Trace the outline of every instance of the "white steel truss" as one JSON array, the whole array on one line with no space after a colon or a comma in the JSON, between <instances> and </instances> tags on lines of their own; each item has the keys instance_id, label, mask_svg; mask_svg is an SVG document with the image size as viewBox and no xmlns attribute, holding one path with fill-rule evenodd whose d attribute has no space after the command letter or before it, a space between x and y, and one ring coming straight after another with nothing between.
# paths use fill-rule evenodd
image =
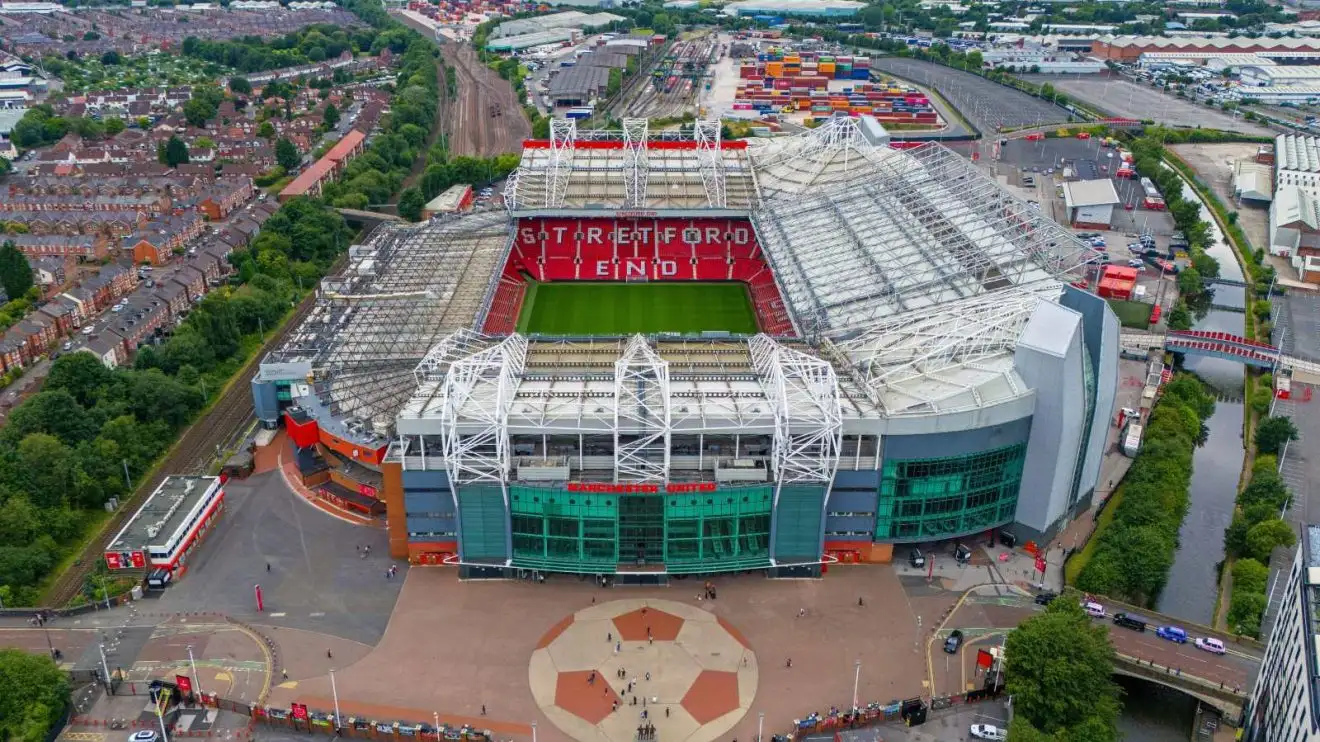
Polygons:
<instances>
[{"instance_id":1,"label":"white steel truss","mask_svg":"<svg viewBox=\"0 0 1320 742\"><path fill-rule=\"evenodd\" d=\"M631 208L644 208L647 202L646 197L649 174L649 160L647 152L648 134L648 119L629 118L622 121L625 152L625 204Z\"/></svg>"},{"instance_id":2,"label":"white steel truss","mask_svg":"<svg viewBox=\"0 0 1320 742\"><path fill-rule=\"evenodd\" d=\"M839 386L833 366L826 361L784 346L764 334L758 334L748 342L753 365L760 376L775 417L775 431L772 454L772 464L779 484L804 482L828 484L832 482L837 469L842 440L842 416Z\"/></svg>"},{"instance_id":3,"label":"white steel truss","mask_svg":"<svg viewBox=\"0 0 1320 742\"><path fill-rule=\"evenodd\" d=\"M697 146L697 152L703 186L705 190L710 208L724 208L726 204L725 185L725 170L723 156L721 149L721 127L720 120L695 120L693 133Z\"/></svg>"},{"instance_id":4,"label":"white steel truss","mask_svg":"<svg viewBox=\"0 0 1320 742\"><path fill-rule=\"evenodd\" d=\"M614 384L614 451L615 455L614 478L616 483L649 482L662 482L668 479L671 445L669 364L660 358L644 336L639 334L631 338L615 365Z\"/></svg>"},{"instance_id":5,"label":"white steel truss","mask_svg":"<svg viewBox=\"0 0 1320 742\"><path fill-rule=\"evenodd\" d=\"M546 200L544 206L548 208L563 208L575 151L576 129L576 120L551 119L550 161L546 171L547 185L545 194Z\"/></svg>"},{"instance_id":6,"label":"white steel truss","mask_svg":"<svg viewBox=\"0 0 1320 742\"><path fill-rule=\"evenodd\" d=\"M492 482L503 484L510 470L510 449L507 420L519 379L524 370L528 344L523 336L513 333L497 344L450 363L441 393L442 443L450 480L455 483Z\"/></svg>"},{"instance_id":7,"label":"white steel truss","mask_svg":"<svg viewBox=\"0 0 1320 742\"><path fill-rule=\"evenodd\" d=\"M457 359L471 355L485 348L489 343L489 338L466 328L462 328L445 337L428 352L414 370L414 376L419 386L428 381L438 381L442 380L450 364Z\"/></svg>"}]
</instances>

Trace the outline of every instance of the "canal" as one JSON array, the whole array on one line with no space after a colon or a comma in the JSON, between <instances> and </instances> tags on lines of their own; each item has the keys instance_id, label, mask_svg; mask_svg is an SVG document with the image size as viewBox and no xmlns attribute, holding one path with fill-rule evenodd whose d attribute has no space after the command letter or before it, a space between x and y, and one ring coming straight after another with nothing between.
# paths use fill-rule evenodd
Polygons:
<instances>
[{"instance_id":1,"label":"canal","mask_svg":"<svg viewBox=\"0 0 1320 742\"><path fill-rule=\"evenodd\" d=\"M1196 701L1179 692L1141 680L1125 676L1114 676L1122 691L1123 710L1117 724L1121 739L1125 742L1188 742L1195 718Z\"/></svg>"},{"instance_id":2,"label":"canal","mask_svg":"<svg viewBox=\"0 0 1320 742\"><path fill-rule=\"evenodd\" d=\"M1231 521L1244 452L1242 443L1244 367L1236 362L1211 357L1187 356L1184 367L1205 381L1219 398L1214 414L1206 422L1209 433L1207 443L1194 451L1189 510L1180 530L1178 547L1167 583L1156 604L1159 611L1188 621L1207 625L1212 622L1217 590L1218 567L1224 558L1223 533ZM1229 311L1228 307L1245 310L1245 290L1241 287L1217 285L1212 302L1216 307L1195 320L1194 329L1226 332L1242 336L1245 332L1245 314L1241 311ZM1206 251L1219 262L1221 278L1243 281L1242 270L1204 206L1201 217L1211 225L1212 246ZM1196 194L1185 184L1184 196L1196 200Z\"/></svg>"}]
</instances>

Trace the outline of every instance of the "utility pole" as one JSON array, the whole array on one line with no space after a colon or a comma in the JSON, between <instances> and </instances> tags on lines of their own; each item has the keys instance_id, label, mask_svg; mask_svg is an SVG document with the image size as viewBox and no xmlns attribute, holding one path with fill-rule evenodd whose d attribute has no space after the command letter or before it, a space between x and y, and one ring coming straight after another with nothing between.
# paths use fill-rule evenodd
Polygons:
<instances>
[{"instance_id":1,"label":"utility pole","mask_svg":"<svg viewBox=\"0 0 1320 742\"><path fill-rule=\"evenodd\" d=\"M193 677L192 678L192 682L197 691L198 695L204 695L204 692L200 684L200 681L193 653L193 646L189 643L187 650Z\"/></svg>"},{"instance_id":2,"label":"utility pole","mask_svg":"<svg viewBox=\"0 0 1320 742\"><path fill-rule=\"evenodd\" d=\"M132 491L132 486L128 466L126 459L122 460L123 467L127 490L130 494Z\"/></svg>"}]
</instances>

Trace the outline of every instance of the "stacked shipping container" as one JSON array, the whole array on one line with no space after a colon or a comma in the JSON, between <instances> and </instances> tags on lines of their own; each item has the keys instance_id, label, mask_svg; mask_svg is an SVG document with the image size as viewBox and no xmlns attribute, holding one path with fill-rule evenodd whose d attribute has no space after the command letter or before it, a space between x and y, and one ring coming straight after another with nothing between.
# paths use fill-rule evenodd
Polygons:
<instances>
[{"instance_id":1,"label":"stacked shipping container","mask_svg":"<svg viewBox=\"0 0 1320 742\"><path fill-rule=\"evenodd\" d=\"M739 73L743 79L772 78L808 76L822 76L828 79L851 80L868 80L870 72L870 59L865 57L837 56L806 51L802 52L789 52L772 47L769 51L758 54L756 62L742 65Z\"/></svg>"},{"instance_id":2,"label":"stacked shipping container","mask_svg":"<svg viewBox=\"0 0 1320 742\"><path fill-rule=\"evenodd\" d=\"M883 123L895 124L900 123L934 125L938 123L938 116L926 96L909 87L892 84L877 84L862 82L834 91L828 89L829 78L821 74L811 75L802 74L794 77L778 77L744 78L735 92L734 110L752 110L764 113L800 111L822 116L844 113L851 115L871 114Z\"/></svg>"}]
</instances>

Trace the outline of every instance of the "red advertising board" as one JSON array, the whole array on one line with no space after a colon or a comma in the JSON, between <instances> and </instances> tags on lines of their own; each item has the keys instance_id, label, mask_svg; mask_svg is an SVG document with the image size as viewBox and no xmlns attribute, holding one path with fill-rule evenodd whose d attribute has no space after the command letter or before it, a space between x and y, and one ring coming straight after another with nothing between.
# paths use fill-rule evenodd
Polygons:
<instances>
[{"instance_id":1,"label":"red advertising board","mask_svg":"<svg viewBox=\"0 0 1320 742\"><path fill-rule=\"evenodd\" d=\"M191 680L188 676L180 675L176 675L175 681L180 693L192 693Z\"/></svg>"},{"instance_id":2,"label":"red advertising board","mask_svg":"<svg viewBox=\"0 0 1320 742\"><path fill-rule=\"evenodd\" d=\"M373 486L365 484L359 484L359 490L360 494L371 497L377 497L377 489Z\"/></svg>"},{"instance_id":3,"label":"red advertising board","mask_svg":"<svg viewBox=\"0 0 1320 742\"><path fill-rule=\"evenodd\" d=\"M140 551L135 551L131 553L131 563L134 568L142 568L146 566L146 560L145 553Z\"/></svg>"},{"instance_id":4,"label":"red advertising board","mask_svg":"<svg viewBox=\"0 0 1320 742\"><path fill-rule=\"evenodd\" d=\"M291 706L291 713L293 718L299 720L307 720L308 716L307 706L303 704L293 703Z\"/></svg>"},{"instance_id":5,"label":"red advertising board","mask_svg":"<svg viewBox=\"0 0 1320 742\"><path fill-rule=\"evenodd\" d=\"M120 554L115 552L105 552L105 558L108 569L114 570L121 569L123 566L120 559Z\"/></svg>"},{"instance_id":6,"label":"red advertising board","mask_svg":"<svg viewBox=\"0 0 1320 742\"><path fill-rule=\"evenodd\" d=\"M1035 567L1036 571L1043 573L1046 571L1046 559L1042 556L1038 555L1035 560Z\"/></svg>"}]
</instances>

